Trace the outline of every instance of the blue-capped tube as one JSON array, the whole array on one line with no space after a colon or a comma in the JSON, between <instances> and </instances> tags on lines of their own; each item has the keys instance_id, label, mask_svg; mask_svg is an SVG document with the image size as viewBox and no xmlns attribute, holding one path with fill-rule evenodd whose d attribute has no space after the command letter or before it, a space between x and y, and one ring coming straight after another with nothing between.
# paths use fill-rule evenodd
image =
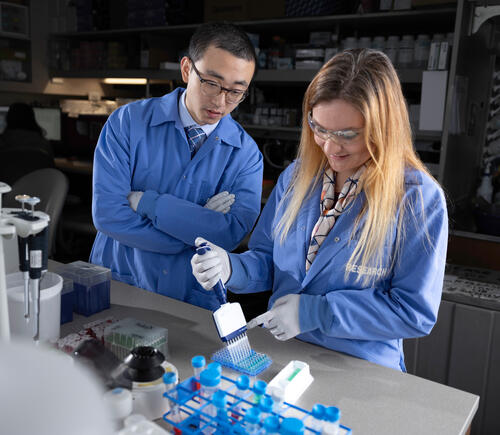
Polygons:
<instances>
[{"instance_id":1,"label":"blue-capped tube","mask_svg":"<svg viewBox=\"0 0 500 435\"><path fill-rule=\"evenodd\" d=\"M261 380L256 380L253 385L252 389L254 393L253 400L252 398L253 403L257 404L258 405L262 396L266 393L267 384L265 381Z\"/></svg>"},{"instance_id":2,"label":"blue-capped tube","mask_svg":"<svg viewBox=\"0 0 500 435\"><path fill-rule=\"evenodd\" d=\"M279 385L273 385L268 387L267 392L273 400L273 412L280 414L283 408L285 393L285 391L282 385L278 384Z\"/></svg>"},{"instance_id":3,"label":"blue-capped tube","mask_svg":"<svg viewBox=\"0 0 500 435\"><path fill-rule=\"evenodd\" d=\"M279 422L279 418L275 415L271 415L267 417L266 417L263 422L263 427L266 435L276 435L279 433L279 429L280 425Z\"/></svg>"},{"instance_id":4,"label":"blue-capped tube","mask_svg":"<svg viewBox=\"0 0 500 435\"><path fill-rule=\"evenodd\" d=\"M243 411L242 400L246 395L249 389L250 383L250 378L246 375L240 375L235 382L236 386L236 390L234 392L235 397L236 395L235 403L232 407L233 413L232 411L231 416L234 420L238 420L243 417Z\"/></svg>"},{"instance_id":5,"label":"blue-capped tube","mask_svg":"<svg viewBox=\"0 0 500 435\"><path fill-rule=\"evenodd\" d=\"M202 412L206 414L203 419L202 425L202 431L205 435L209 435L216 431L215 422L215 418L217 415L217 408L211 403L212 399L220 384L221 374L212 369L205 369L200 374L201 396L206 399L209 403L204 407Z\"/></svg>"},{"instance_id":6,"label":"blue-capped tube","mask_svg":"<svg viewBox=\"0 0 500 435\"><path fill-rule=\"evenodd\" d=\"M200 374L202 370L204 370L206 363L205 357L201 355L196 355L198 356L194 356L191 360L191 362L193 369L194 377L194 381L193 390L199 390L200 388Z\"/></svg>"},{"instance_id":7,"label":"blue-capped tube","mask_svg":"<svg viewBox=\"0 0 500 435\"><path fill-rule=\"evenodd\" d=\"M325 417L326 409L325 405L319 404L315 404L312 408L311 415L312 413L312 418L310 426L314 430L321 433L322 431L323 426Z\"/></svg>"},{"instance_id":8,"label":"blue-capped tube","mask_svg":"<svg viewBox=\"0 0 500 435\"><path fill-rule=\"evenodd\" d=\"M247 409L244 419L247 434L252 435L256 435L260 430L260 416L261 412L259 408L255 407Z\"/></svg>"},{"instance_id":9,"label":"blue-capped tube","mask_svg":"<svg viewBox=\"0 0 500 435\"><path fill-rule=\"evenodd\" d=\"M272 398L271 397L267 395L262 395L259 402L259 407L261 411L261 419L262 421L272 414L272 410L274 402Z\"/></svg>"},{"instance_id":10,"label":"blue-capped tube","mask_svg":"<svg viewBox=\"0 0 500 435\"><path fill-rule=\"evenodd\" d=\"M220 432L224 432L229 426L229 419L227 413L227 395L225 391L221 390L217 390L214 394L212 398L212 402L216 409L216 416L217 424L220 430Z\"/></svg>"},{"instance_id":11,"label":"blue-capped tube","mask_svg":"<svg viewBox=\"0 0 500 435\"><path fill-rule=\"evenodd\" d=\"M175 372L167 372L163 375L162 379L165 385L166 396L168 401L169 409L169 416L170 420L176 423L180 423L182 419L180 410L179 405L177 402L178 394L176 386L178 381L177 376ZM173 431L173 428L169 428Z\"/></svg>"},{"instance_id":12,"label":"blue-capped tube","mask_svg":"<svg viewBox=\"0 0 500 435\"><path fill-rule=\"evenodd\" d=\"M303 435L305 430L305 426L303 422L297 418L293 417L287 417L289 418L284 418L281 424L279 432L282 435Z\"/></svg>"},{"instance_id":13,"label":"blue-capped tube","mask_svg":"<svg viewBox=\"0 0 500 435\"><path fill-rule=\"evenodd\" d=\"M326 408L325 413L325 422L324 422L321 434L324 435L338 435L339 432L341 412L340 412L339 408L331 406L331 407Z\"/></svg>"}]
</instances>

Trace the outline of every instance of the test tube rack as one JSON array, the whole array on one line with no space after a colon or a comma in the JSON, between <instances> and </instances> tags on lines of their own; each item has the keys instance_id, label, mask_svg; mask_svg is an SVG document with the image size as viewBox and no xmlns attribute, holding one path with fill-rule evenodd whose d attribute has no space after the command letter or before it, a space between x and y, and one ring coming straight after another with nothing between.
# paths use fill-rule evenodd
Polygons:
<instances>
[{"instance_id":1,"label":"test tube rack","mask_svg":"<svg viewBox=\"0 0 500 435\"><path fill-rule=\"evenodd\" d=\"M247 410L254 406L253 398L255 394L250 388L243 397L236 396L236 382L232 379L222 375L219 389L225 391L227 395L227 421L223 422L218 417L210 415L206 411L207 406L212 404L211 398L206 398L196 386L199 385L195 377L190 377L177 385L174 394L170 392L163 393L165 397L179 405L178 421L173 421L171 409L162 418L176 429L176 433L181 432L188 435L199 435L212 432L243 435L248 433L245 425L244 416ZM278 412L272 412L281 422L284 418L293 417L302 420L305 426L304 435L319 435L321 433L311 428L314 418L311 412L285 401ZM349 435L353 433L350 428L340 425L338 435ZM259 433L265 433L261 426Z\"/></svg>"}]
</instances>

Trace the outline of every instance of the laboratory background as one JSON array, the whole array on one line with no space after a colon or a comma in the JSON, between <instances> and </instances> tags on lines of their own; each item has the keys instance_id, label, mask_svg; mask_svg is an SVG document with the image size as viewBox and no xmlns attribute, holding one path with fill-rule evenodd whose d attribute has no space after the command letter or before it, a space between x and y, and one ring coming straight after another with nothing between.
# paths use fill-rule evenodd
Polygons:
<instances>
[{"instance_id":1,"label":"laboratory background","mask_svg":"<svg viewBox=\"0 0 500 435\"><path fill-rule=\"evenodd\" d=\"M6 0L0 2L0 132L4 132L10 107L29 105L42 132L0 136L1 253L0 258L0 433L11 434L164 434L261 433L306 434L500 434L500 1L444 0ZM340 51L353 48L371 48L385 52L396 68L407 104L415 150L445 192L449 218L449 238L442 298L436 324L428 336L403 341L407 374L295 339L280 343L262 328L240 329L239 334L223 337L216 313L111 279L110 269L89 263L90 254L97 232L92 219L93 154L102 128L115 109L137 100L160 97L183 85L179 61L186 55L190 38L200 23L226 21L239 25L248 35L256 51L258 68L245 100L230 114L255 141L263 157L262 208L282 173L296 156L302 128L302 100L307 87L322 65ZM241 303L246 321L266 310L268 292L226 299L221 294L221 306ZM248 247L248 235L234 251L243 253ZM36 134L43 150L28 145Z\"/></svg>"}]
</instances>

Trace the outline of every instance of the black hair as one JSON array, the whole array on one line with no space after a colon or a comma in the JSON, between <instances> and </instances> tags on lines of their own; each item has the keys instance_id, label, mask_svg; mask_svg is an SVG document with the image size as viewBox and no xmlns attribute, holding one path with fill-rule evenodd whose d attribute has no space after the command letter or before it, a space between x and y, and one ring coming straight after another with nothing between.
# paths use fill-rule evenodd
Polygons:
<instances>
[{"instance_id":1,"label":"black hair","mask_svg":"<svg viewBox=\"0 0 500 435\"><path fill-rule=\"evenodd\" d=\"M23 103L15 103L11 104L7 113L6 120L6 130L12 130L17 129L33 131L37 132L43 135L43 130L38 124L35 118L34 112L31 106L27 104Z\"/></svg>"},{"instance_id":2,"label":"black hair","mask_svg":"<svg viewBox=\"0 0 500 435\"><path fill-rule=\"evenodd\" d=\"M206 23L199 26L191 38L189 45L189 57L194 63L202 57L209 46L213 46L227 51L236 57L254 62L255 67L254 76L257 69L257 59L254 47L246 33L240 28L232 23L224 22L217 22L213 23Z\"/></svg>"}]
</instances>

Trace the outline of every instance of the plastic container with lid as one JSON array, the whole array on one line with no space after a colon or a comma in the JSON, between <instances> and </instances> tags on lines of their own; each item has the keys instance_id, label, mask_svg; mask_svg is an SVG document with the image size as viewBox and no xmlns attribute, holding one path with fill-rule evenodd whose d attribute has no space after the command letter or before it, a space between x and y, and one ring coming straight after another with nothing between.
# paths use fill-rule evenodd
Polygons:
<instances>
[{"instance_id":1,"label":"plastic container with lid","mask_svg":"<svg viewBox=\"0 0 500 435\"><path fill-rule=\"evenodd\" d=\"M72 279L68 278L63 278L63 284L61 294L61 315L60 324L71 322L73 319L73 314L75 301L75 297L74 284Z\"/></svg>"},{"instance_id":2,"label":"plastic container with lid","mask_svg":"<svg viewBox=\"0 0 500 435\"><path fill-rule=\"evenodd\" d=\"M60 331L61 297L61 292L63 280L58 274L47 271L40 281L40 299L39 322L39 341L55 342L59 339ZM32 339L33 335L35 316L34 300L32 299L30 290L30 316L28 320L24 316L24 280L22 271L6 275L7 294L10 330L13 337Z\"/></svg>"},{"instance_id":3,"label":"plastic container with lid","mask_svg":"<svg viewBox=\"0 0 500 435\"><path fill-rule=\"evenodd\" d=\"M151 420L159 418L168 410L168 402L163 398L166 388L163 378L165 371L164 363L165 359L162 353L152 347L140 346L133 349L124 361L127 368L124 372L124 377L132 382L133 412L142 415Z\"/></svg>"},{"instance_id":4,"label":"plastic container with lid","mask_svg":"<svg viewBox=\"0 0 500 435\"><path fill-rule=\"evenodd\" d=\"M106 392L103 397L104 402L113 420L114 420L115 428L120 429L122 428L124 419L132 413L133 403L132 394L130 390L123 388L115 388Z\"/></svg>"},{"instance_id":5,"label":"plastic container with lid","mask_svg":"<svg viewBox=\"0 0 500 435\"><path fill-rule=\"evenodd\" d=\"M149 346L159 350L167 359L168 355L168 330L133 318L124 318L106 327L104 334L104 345L112 351L118 358L123 359L137 346Z\"/></svg>"},{"instance_id":6,"label":"plastic container with lid","mask_svg":"<svg viewBox=\"0 0 500 435\"><path fill-rule=\"evenodd\" d=\"M110 293L111 271L104 267L81 261L75 261L75 262L60 266L55 271L65 278L73 280L75 295L75 302L74 311L85 316L89 316L99 312L110 307Z\"/></svg>"},{"instance_id":7,"label":"plastic container with lid","mask_svg":"<svg viewBox=\"0 0 500 435\"><path fill-rule=\"evenodd\" d=\"M401 40L399 45L398 60L398 65L403 68L408 68L413 65L414 53L414 49L415 43L413 35L404 35Z\"/></svg>"}]
</instances>

